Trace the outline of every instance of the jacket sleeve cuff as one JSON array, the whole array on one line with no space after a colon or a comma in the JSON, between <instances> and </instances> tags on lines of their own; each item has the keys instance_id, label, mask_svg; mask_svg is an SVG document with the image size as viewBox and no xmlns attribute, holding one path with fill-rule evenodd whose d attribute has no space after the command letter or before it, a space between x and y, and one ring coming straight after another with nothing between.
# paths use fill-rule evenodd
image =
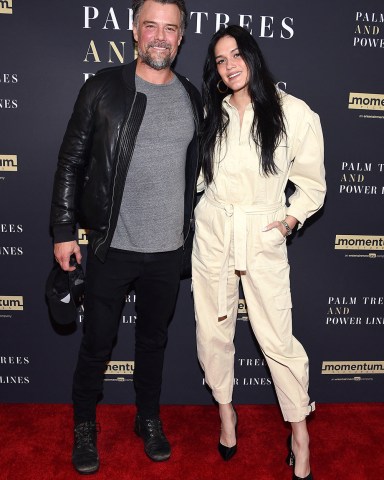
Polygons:
<instances>
[{"instance_id":1,"label":"jacket sleeve cuff","mask_svg":"<svg viewBox=\"0 0 384 480\"><path fill-rule=\"evenodd\" d=\"M66 224L62 225L54 225L52 228L54 244L55 243L67 242L75 240L75 228L70 224Z\"/></svg>"},{"instance_id":2,"label":"jacket sleeve cuff","mask_svg":"<svg viewBox=\"0 0 384 480\"><path fill-rule=\"evenodd\" d=\"M295 217L298 221L297 227L298 231L302 227L304 223L307 218L306 214L298 209L290 206L291 207L288 207L286 211L286 215L289 215Z\"/></svg>"}]
</instances>

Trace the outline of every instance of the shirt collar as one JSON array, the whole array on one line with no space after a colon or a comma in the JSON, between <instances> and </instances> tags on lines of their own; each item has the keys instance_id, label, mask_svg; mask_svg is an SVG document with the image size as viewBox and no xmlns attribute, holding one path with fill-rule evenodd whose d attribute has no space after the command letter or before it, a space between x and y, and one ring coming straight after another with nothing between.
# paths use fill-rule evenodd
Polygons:
<instances>
[{"instance_id":1,"label":"shirt collar","mask_svg":"<svg viewBox=\"0 0 384 480\"><path fill-rule=\"evenodd\" d=\"M230 94L225 97L224 97L223 101L223 105L227 107L228 110L228 108L232 109L236 108L230 103L230 99L232 95L233 94ZM247 105L246 110L247 111L252 111L253 109L252 102L251 102Z\"/></svg>"}]
</instances>

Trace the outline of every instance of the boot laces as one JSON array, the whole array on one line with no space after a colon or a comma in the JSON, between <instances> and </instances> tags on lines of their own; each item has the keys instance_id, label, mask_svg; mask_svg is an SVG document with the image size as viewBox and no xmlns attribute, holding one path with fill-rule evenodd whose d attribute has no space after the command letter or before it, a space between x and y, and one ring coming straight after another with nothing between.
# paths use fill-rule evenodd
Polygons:
<instances>
[{"instance_id":1,"label":"boot laces","mask_svg":"<svg viewBox=\"0 0 384 480\"><path fill-rule=\"evenodd\" d=\"M95 445L97 432L98 434L101 430L99 424L95 422L83 422L75 427L75 437L76 447L82 447L90 445Z\"/></svg>"},{"instance_id":2,"label":"boot laces","mask_svg":"<svg viewBox=\"0 0 384 480\"><path fill-rule=\"evenodd\" d=\"M145 420L146 426L148 430L148 432L151 437L156 436L160 436L160 437L164 436L163 430L162 429L162 425L160 419L147 419L149 420Z\"/></svg>"}]
</instances>

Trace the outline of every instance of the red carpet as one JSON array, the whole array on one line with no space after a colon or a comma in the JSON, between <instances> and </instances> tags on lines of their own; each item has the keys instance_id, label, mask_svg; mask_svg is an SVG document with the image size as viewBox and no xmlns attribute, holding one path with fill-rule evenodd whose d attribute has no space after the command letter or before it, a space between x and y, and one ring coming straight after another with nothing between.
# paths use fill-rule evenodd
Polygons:
<instances>
[{"instance_id":1,"label":"red carpet","mask_svg":"<svg viewBox=\"0 0 384 480\"><path fill-rule=\"evenodd\" d=\"M0 480L66 480L86 478L100 480L292 480L291 469L285 464L286 450L285 444L289 431L281 419L277 406L245 405L236 406L239 415L238 454L228 463L221 460L217 451L219 424L217 411L214 406L162 406L162 417L165 430L173 448L171 460L163 463L153 463L144 454L142 442L133 432L134 406L101 405L98 412L101 431L99 438L99 450L101 458L101 468L97 474L83 477L74 472L70 459L72 444L72 408L68 405L0 404ZM311 437L312 469L315 480L375 480L384 477L384 403L376 404L335 404L319 405L309 424Z\"/></svg>"}]
</instances>

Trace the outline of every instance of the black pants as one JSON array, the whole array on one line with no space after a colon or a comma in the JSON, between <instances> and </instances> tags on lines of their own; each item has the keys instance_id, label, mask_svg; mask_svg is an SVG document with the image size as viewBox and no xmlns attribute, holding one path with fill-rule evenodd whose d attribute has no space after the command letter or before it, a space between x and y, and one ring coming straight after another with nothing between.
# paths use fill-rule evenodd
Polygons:
<instances>
[{"instance_id":1,"label":"black pants","mask_svg":"<svg viewBox=\"0 0 384 480\"><path fill-rule=\"evenodd\" d=\"M145 418L158 415L159 409L164 354L167 341L168 326L174 311L179 287L181 258L182 249L170 252L158 253L142 253L110 250L104 264L97 259L89 247L86 272L86 289L84 307L84 333L79 353L78 361L74 376L72 397L74 405L74 414L76 422L96 419L96 404L102 395L105 366L110 359L113 345L116 339L127 292L134 288L136 295L135 361L134 380L138 413Z\"/></svg>"}]
</instances>

